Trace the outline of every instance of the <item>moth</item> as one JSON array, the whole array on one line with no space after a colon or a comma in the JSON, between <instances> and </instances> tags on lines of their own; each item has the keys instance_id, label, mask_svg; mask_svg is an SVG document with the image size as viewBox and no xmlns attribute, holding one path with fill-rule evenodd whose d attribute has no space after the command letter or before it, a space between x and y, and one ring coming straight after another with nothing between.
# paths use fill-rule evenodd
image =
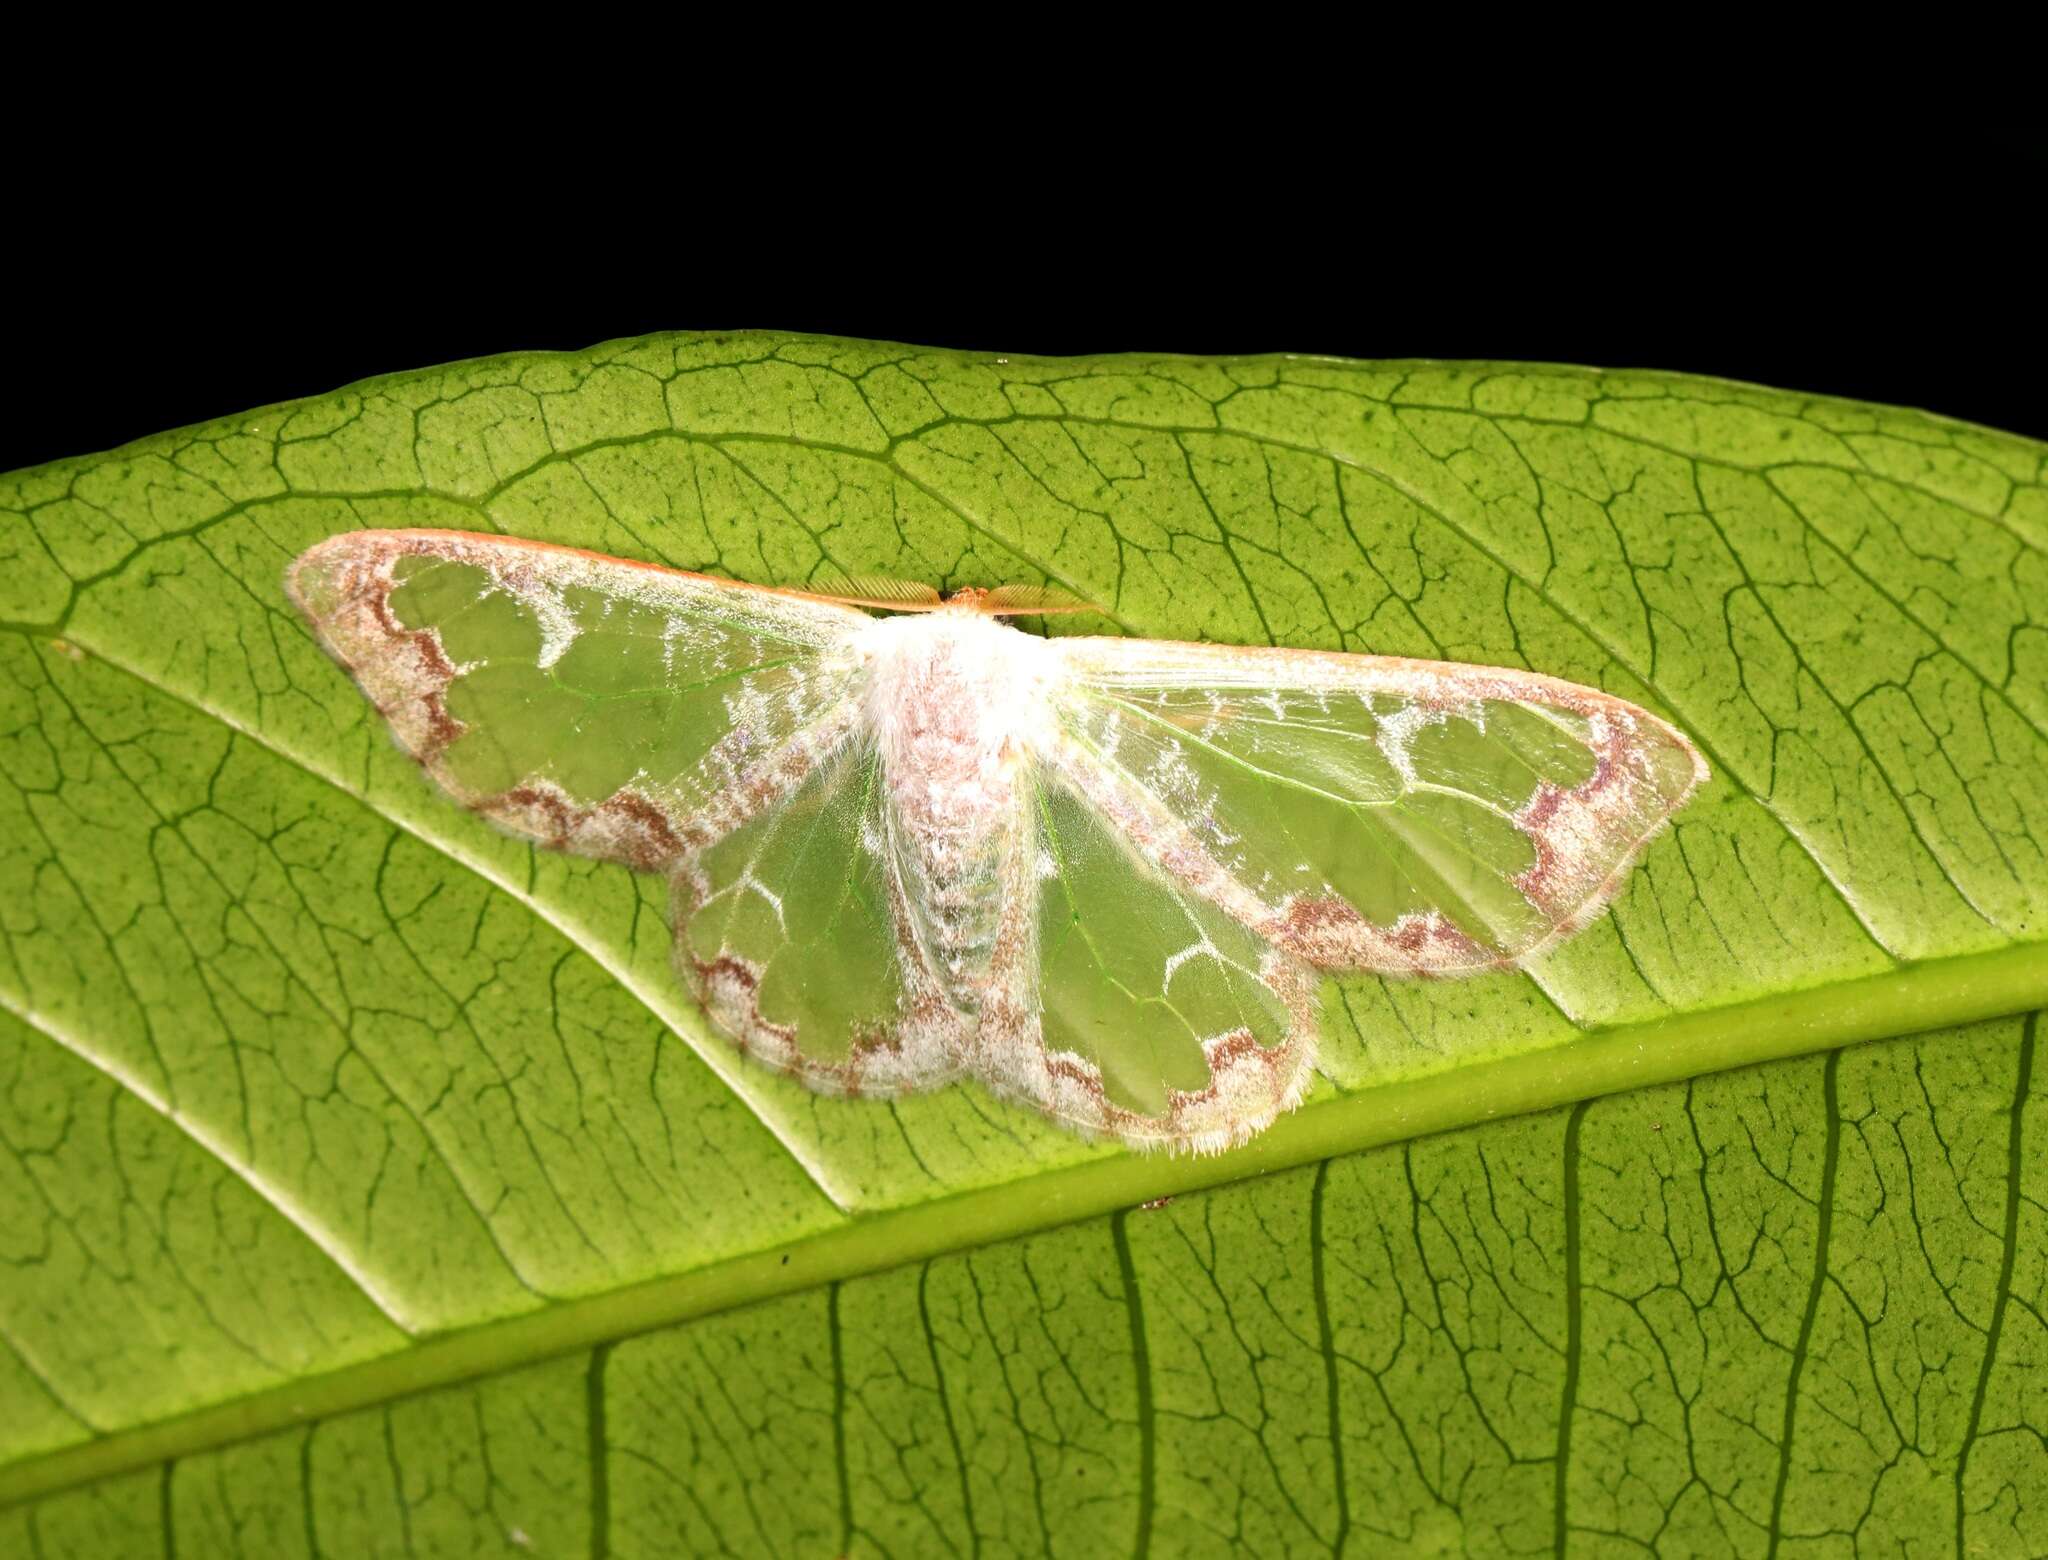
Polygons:
<instances>
[{"instance_id":1,"label":"moth","mask_svg":"<svg viewBox=\"0 0 2048 1560\"><path fill-rule=\"evenodd\" d=\"M958 591L887 582L828 594L755 586L530 541L432 530L350 532L314 546L289 566L288 595L410 753L451 797L518 836L669 878L676 970L714 1024L747 1054L827 1094L883 1096L930 1089L965 1075L1078 1131L1134 1146L1213 1152L1246 1142L1299 1102L1316 1072L1319 984L1324 971L1451 977L1518 966L1583 926L1607 904L1638 855L1708 775L1694 744L1665 721L1617 697L1529 672L1315 651L1024 633L1003 619L1083 605L1037 586Z\"/></svg>"}]
</instances>

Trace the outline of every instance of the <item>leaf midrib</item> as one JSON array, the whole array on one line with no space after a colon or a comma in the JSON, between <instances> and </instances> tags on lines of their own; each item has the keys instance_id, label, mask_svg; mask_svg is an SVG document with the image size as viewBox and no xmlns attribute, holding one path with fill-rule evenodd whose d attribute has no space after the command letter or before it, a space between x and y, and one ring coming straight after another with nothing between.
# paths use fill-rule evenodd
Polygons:
<instances>
[{"instance_id":1,"label":"leaf midrib","mask_svg":"<svg viewBox=\"0 0 2048 1560\"><path fill-rule=\"evenodd\" d=\"M392 1354L0 1467L0 1507L282 1429L566 1355L778 1296L1115 1212L1164 1196L1193 1192L1431 1133L1722 1070L2048 1007L2048 940L1903 966L1879 974L1723 1007L1591 1031L1545 1048L1483 1062L1454 1065L1307 1106L1276 1123L1247 1147L1213 1158L1117 1156L869 1216L804 1239L680 1274L427 1338Z\"/></svg>"}]
</instances>

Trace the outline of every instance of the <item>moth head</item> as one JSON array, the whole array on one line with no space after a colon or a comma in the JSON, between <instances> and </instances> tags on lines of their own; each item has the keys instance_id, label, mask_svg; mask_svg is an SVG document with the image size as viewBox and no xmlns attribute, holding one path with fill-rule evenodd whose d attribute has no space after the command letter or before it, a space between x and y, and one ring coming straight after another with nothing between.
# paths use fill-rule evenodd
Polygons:
<instances>
[{"instance_id":1,"label":"moth head","mask_svg":"<svg viewBox=\"0 0 2048 1560\"><path fill-rule=\"evenodd\" d=\"M945 608L989 616L1044 615L1096 611L1095 605L1057 586L1046 585L1004 585L991 588L963 587L945 600Z\"/></svg>"}]
</instances>

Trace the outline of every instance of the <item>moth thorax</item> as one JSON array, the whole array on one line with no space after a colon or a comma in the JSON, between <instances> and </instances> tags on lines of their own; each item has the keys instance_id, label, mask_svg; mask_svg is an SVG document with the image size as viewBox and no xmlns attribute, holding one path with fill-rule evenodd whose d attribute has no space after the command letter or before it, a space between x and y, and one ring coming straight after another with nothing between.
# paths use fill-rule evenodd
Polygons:
<instances>
[{"instance_id":1,"label":"moth thorax","mask_svg":"<svg viewBox=\"0 0 2048 1560\"><path fill-rule=\"evenodd\" d=\"M929 840L935 852L967 847L1006 819L1015 793L1014 769L1029 740L1021 727L1041 706L1039 641L986 617L942 611L876 622L870 644L873 661L868 693L870 718L880 744L891 793L904 823Z\"/></svg>"}]
</instances>

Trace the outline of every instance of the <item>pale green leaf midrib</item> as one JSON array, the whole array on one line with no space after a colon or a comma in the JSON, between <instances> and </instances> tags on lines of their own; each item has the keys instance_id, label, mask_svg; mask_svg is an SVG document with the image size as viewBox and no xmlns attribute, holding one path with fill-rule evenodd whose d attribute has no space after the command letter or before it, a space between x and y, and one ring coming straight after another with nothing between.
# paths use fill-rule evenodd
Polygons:
<instances>
[{"instance_id":1,"label":"pale green leaf midrib","mask_svg":"<svg viewBox=\"0 0 2048 1560\"><path fill-rule=\"evenodd\" d=\"M1124 1155L870 1216L788 1245L493 1323L423 1339L400 1352L0 1468L0 1507L299 1424L507 1370L786 1294L1115 1212L1160 1197L1192 1192L1474 1123L1738 1067L2048 1007L2048 940L1988 952L1958 956L1727 1007L1590 1032L1542 1050L1454 1066L1303 1107L1230 1155L1207 1158Z\"/></svg>"}]
</instances>

